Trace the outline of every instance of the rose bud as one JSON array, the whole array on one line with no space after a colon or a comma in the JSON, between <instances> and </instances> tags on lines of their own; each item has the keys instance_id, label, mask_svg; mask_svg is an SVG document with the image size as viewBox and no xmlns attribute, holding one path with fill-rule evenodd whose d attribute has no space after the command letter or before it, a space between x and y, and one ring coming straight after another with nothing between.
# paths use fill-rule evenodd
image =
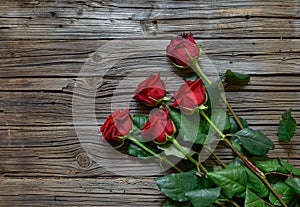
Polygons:
<instances>
[{"instance_id":1,"label":"rose bud","mask_svg":"<svg viewBox=\"0 0 300 207\"><path fill-rule=\"evenodd\" d=\"M141 128L142 132L141 134L143 138L151 140L154 140L159 143L165 143L167 140L167 136L172 136L175 132L176 129L174 124L168 114L168 110L161 109L157 109L154 113L153 112L143 127Z\"/></svg>"},{"instance_id":2,"label":"rose bud","mask_svg":"<svg viewBox=\"0 0 300 207\"><path fill-rule=\"evenodd\" d=\"M191 114L197 108L201 105L206 102L206 89L203 83L201 78L198 79L194 81L188 80L180 86L178 90L174 92L173 98L175 99L174 103L171 105L174 107L178 106L182 109L184 113Z\"/></svg>"},{"instance_id":3,"label":"rose bud","mask_svg":"<svg viewBox=\"0 0 300 207\"><path fill-rule=\"evenodd\" d=\"M131 131L132 127L132 120L130 115L129 114L129 109L119 110L121 109L116 109L107 119L103 125L101 126L100 131L102 132L103 138L102 140L113 140L118 142L122 142L122 137L126 136Z\"/></svg>"},{"instance_id":4,"label":"rose bud","mask_svg":"<svg viewBox=\"0 0 300 207\"><path fill-rule=\"evenodd\" d=\"M160 78L160 74L151 74L151 75L138 85L134 93L134 98L140 101L141 101L147 105L153 106L158 104L159 101L165 97L166 93L166 91L164 83Z\"/></svg>"},{"instance_id":5,"label":"rose bud","mask_svg":"<svg viewBox=\"0 0 300 207\"><path fill-rule=\"evenodd\" d=\"M167 50L167 55L172 61L176 67L183 68L187 67L192 64L191 61L197 60L200 55L200 49L196 43L193 37L193 33L185 33L173 38L170 43L167 47L166 52Z\"/></svg>"}]
</instances>

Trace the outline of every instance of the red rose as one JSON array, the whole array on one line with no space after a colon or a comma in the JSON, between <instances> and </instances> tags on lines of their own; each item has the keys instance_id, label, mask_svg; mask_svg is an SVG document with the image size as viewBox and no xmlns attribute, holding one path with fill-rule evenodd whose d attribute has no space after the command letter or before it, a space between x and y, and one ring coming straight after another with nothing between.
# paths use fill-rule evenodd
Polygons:
<instances>
[{"instance_id":1,"label":"red rose","mask_svg":"<svg viewBox=\"0 0 300 207\"><path fill-rule=\"evenodd\" d=\"M143 102L148 105L149 105L153 106L157 104L159 100L165 97L166 93L164 82L160 79L160 74L151 74L150 76L138 85L134 93L134 98Z\"/></svg>"},{"instance_id":2,"label":"red rose","mask_svg":"<svg viewBox=\"0 0 300 207\"><path fill-rule=\"evenodd\" d=\"M142 132L141 134L143 138L148 139L153 139L158 142L163 143L166 141L167 134L169 137L175 133L175 127L171 119L168 115L168 110L159 109L152 113L148 120L142 128L141 127Z\"/></svg>"},{"instance_id":3,"label":"red rose","mask_svg":"<svg viewBox=\"0 0 300 207\"><path fill-rule=\"evenodd\" d=\"M186 33L183 34L178 36L172 39L166 50L169 57L174 63L180 66L186 66L190 64L190 59L196 59L198 58L200 54L200 50L193 37L193 33L189 33L185 34Z\"/></svg>"},{"instance_id":4,"label":"red rose","mask_svg":"<svg viewBox=\"0 0 300 207\"><path fill-rule=\"evenodd\" d=\"M123 140L119 138L128 134L132 128L132 120L129 114L129 109L119 110L121 109L116 109L107 119L103 125L101 126L100 131L102 132L103 138L102 140L106 139L107 140L112 140L120 142Z\"/></svg>"},{"instance_id":5,"label":"red rose","mask_svg":"<svg viewBox=\"0 0 300 207\"><path fill-rule=\"evenodd\" d=\"M189 113L197 107L204 103L206 100L206 90L205 86L204 86L201 78L198 79L194 81L188 80L183 84L181 85L177 91L175 91L173 97L175 100L172 106L178 106L183 109L183 112Z\"/></svg>"}]
</instances>

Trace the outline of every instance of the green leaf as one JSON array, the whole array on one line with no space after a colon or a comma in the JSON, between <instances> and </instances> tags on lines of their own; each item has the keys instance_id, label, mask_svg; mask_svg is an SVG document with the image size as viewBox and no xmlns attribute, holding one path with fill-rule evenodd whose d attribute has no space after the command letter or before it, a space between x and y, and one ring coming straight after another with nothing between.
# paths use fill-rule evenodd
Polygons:
<instances>
[{"instance_id":1,"label":"green leaf","mask_svg":"<svg viewBox=\"0 0 300 207\"><path fill-rule=\"evenodd\" d=\"M250 75L246 74L242 74L237 72L234 72L230 70L227 70L224 75L224 79L226 84L231 84L229 85L238 84L248 84L250 81Z\"/></svg>"},{"instance_id":2,"label":"green leaf","mask_svg":"<svg viewBox=\"0 0 300 207\"><path fill-rule=\"evenodd\" d=\"M198 189L204 189L213 188L217 187L215 183L213 182L212 181L212 180L204 176L200 177L198 176L197 190Z\"/></svg>"},{"instance_id":3,"label":"green leaf","mask_svg":"<svg viewBox=\"0 0 300 207\"><path fill-rule=\"evenodd\" d=\"M230 117L231 131L231 133L235 133L240 130L239 126L238 125L233 117ZM248 128L248 124L246 120L240 117L238 117L238 118L243 126L244 128Z\"/></svg>"},{"instance_id":4,"label":"green leaf","mask_svg":"<svg viewBox=\"0 0 300 207\"><path fill-rule=\"evenodd\" d=\"M275 172L288 173L288 171L283 167L282 167L277 159L268 159L264 160L261 160L255 161L256 166L262 170L263 171L267 173L271 172Z\"/></svg>"},{"instance_id":5,"label":"green leaf","mask_svg":"<svg viewBox=\"0 0 300 207\"><path fill-rule=\"evenodd\" d=\"M242 167L234 167L236 168L224 169L213 172L208 172L208 177L219 186L220 186L226 195L230 198L231 198L236 195L242 195L245 193L247 182L247 175L245 169Z\"/></svg>"},{"instance_id":6,"label":"green leaf","mask_svg":"<svg viewBox=\"0 0 300 207\"><path fill-rule=\"evenodd\" d=\"M168 199L164 202L163 207L192 207L192 204L189 202L180 202L174 201L170 199Z\"/></svg>"},{"instance_id":7,"label":"green leaf","mask_svg":"<svg viewBox=\"0 0 300 207\"><path fill-rule=\"evenodd\" d=\"M278 167L280 167L280 165L277 159L269 159L265 160L257 161L255 163L258 168L262 170L262 171L267 173L277 171Z\"/></svg>"},{"instance_id":8,"label":"green leaf","mask_svg":"<svg viewBox=\"0 0 300 207\"><path fill-rule=\"evenodd\" d=\"M164 153L168 156L172 155L178 157L182 159L187 159L185 155L173 145L168 146L164 146L158 145L157 147L160 149L164 151ZM186 152L191 156L194 154L195 154L195 152L189 148L182 146L182 147L185 151Z\"/></svg>"},{"instance_id":9,"label":"green leaf","mask_svg":"<svg viewBox=\"0 0 300 207\"><path fill-rule=\"evenodd\" d=\"M297 198L295 193L294 192L288 185L281 181L278 181L273 187L276 192L282 196L282 200L288 205L293 202L294 198ZM281 206L280 202L277 199L271 192L269 195L269 199L272 204Z\"/></svg>"},{"instance_id":10,"label":"green leaf","mask_svg":"<svg viewBox=\"0 0 300 207\"><path fill-rule=\"evenodd\" d=\"M183 139L185 141L191 142L197 144L204 144L207 138L207 135L203 133L207 130L207 123L204 119L200 119L200 117L199 113L195 113L191 115L181 114L179 110L169 107L169 114L175 125L179 133L179 134Z\"/></svg>"},{"instance_id":11,"label":"green leaf","mask_svg":"<svg viewBox=\"0 0 300 207\"><path fill-rule=\"evenodd\" d=\"M296 178L294 178L288 177L285 182L293 191L299 195L300 195L300 179Z\"/></svg>"},{"instance_id":12,"label":"green leaf","mask_svg":"<svg viewBox=\"0 0 300 207\"><path fill-rule=\"evenodd\" d=\"M179 110L177 109L175 109L171 107L167 106L168 107L169 115L175 125L177 130L180 131L181 127L181 114Z\"/></svg>"},{"instance_id":13,"label":"green leaf","mask_svg":"<svg viewBox=\"0 0 300 207\"><path fill-rule=\"evenodd\" d=\"M221 96L220 97L222 86L222 84L220 80L216 80L218 81L211 83L213 84L206 85L206 90L208 97L207 103L205 104L209 107L208 108L206 111L206 112L208 115L212 113L211 112L218 103Z\"/></svg>"},{"instance_id":14,"label":"green leaf","mask_svg":"<svg viewBox=\"0 0 300 207\"><path fill-rule=\"evenodd\" d=\"M243 160L241 158L237 157L233 159L226 167L227 168L233 168L239 166L243 166L244 164Z\"/></svg>"},{"instance_id":15,"label":"green leaf","mask_svg":"<svg viewBox=\"0 0 300 207\"><path fill-rule=\"evenodd\" d=\"M190 72L192 73L188 73L184 75L184 79L185 81L189 80L194 81L200 78L199 77L195 72Z\"/></svg>"},{"instance_id":16,"label":"green leaf","mask_svg":"<svg viewBox=\"0 0 300 207\"><path fill-rule=\"evenodd\" d=\"M132 156L141 158L146 159L150 158L152 155L148 153L143 149L137 145L132 143L130 143L127 150L128 154L132 155ZM145 146L149 149L156 153L159 153L160 151L157 147L157 145L153 142L145 142L141 144ZM144 141L142 137L134 137L138 140L142 140L140 142Z\"/></svg>"},{"instance_id":17,"label":"green leaf","mask_svg":"<svg viewBox=\"0 0 300 207\"><path fill-rule=\"evenodd\" d=\"M254 174L249 169L245 168L246 172L248 177L247 178L248 182L247 187L252 191L262 197L264 197L268 195L269 194L269 190L268 189L262 181Z\"/></svg>"},{"instance_id":18,"label":"green leaf","mask_svg":"<svg viewBox=\"0 0 300 207\"><path fill-rule=\"evenodd\" d=\"M278 135L279 141L285 142L289 142L292 137L294 136L296 129L297 124L295 119L292 117L291 113L292 109L289 109L282 113L281 118L278 129L277 133Z\"/></svg>"},{"instance_id":19,"label":"green leaf","mask_svg":"<svg viewBox=\"0 0 300 207\"><path fill-rule=\"evenodd\" d=\"M132 122L135 128L136 127L138 129L142 128L148 119L149 118L145 115L139 114L134 114L132 117Z\"/></svg>"},{"instance_id":20,"label":"green leaf","mask_svg":"<svg viewBox=\"0 0 300 207\"><path fill-rule=\"evenodd\" d=\"M245 203L245 207L265 207L265 204L263 200L257 195L247 188L246 193Z\"/></svg>"},{"instance_id":21,"label":"green leaf","mask_svg":"<svg viewBox=\"0 0 300 207\"><path fill-rule=\"evenodd\" d=\"M230 129L231 126L228 114L223 110L219 109L215 111L214 112L210 118L213 123L222 131ZM210 126L209 133L214 133L216 132L214 128Z\"/></svg>"},{"instance_id":22,"label":"green leaf","mask_svg":"<svg viewBox=\"0 0 300 207\"><path fill-rule=\"evenodd\" d=\"M281 166L283 166L288 172L293 174L297 176L300 176L300 170L295 167L289 163L281 159L279 159L280 161Z\"/></svg>"},{"instance_id":23,"label":"green leaf","mask_svg":"<svg viewBox=\"0 0 300 207\"><path fill-rule=\"evenodd\" d=\"M128 149L127 151L129 155L133 155L132 156L141 158L146 159L151 157L153 155L151 155L138 146L134 144L130 143L132 144L129 144Z\"/></svg>"},{"instance_id":24,"label":"green leaf","mask_svg":"<svg viewBox=\"0 0 300 207\"><path fill-rule=\"evenodd\" d=\"M220 195L221 188L219 187L216 188L206 189L195 190L187 192L186 195L193 205L195 207L206 207L210 205L215 201L217 200L217 199Z\"/></svg>"},{"instance_id":25,"label":"green leaf","mask_svg":"<svg viewBox=\"0 0 300 207\"><path fill-rule=\"evenodd\" d=\"M236 135L242 144L245 149L246 150L251 154L253 155L260 156L266 155L270 149L271 150L274 149L274 145L273 142L260 131L257 131L250 128L246 128L242 130L237 132Z\"/></svg>"},{"instance_id":26,"label":"green leaf","mask_svg":"<svg viewBox=\"0 0 300 207\"><path fill-rule=\"evenodd\" d=\"M155 179L156 183L163 194L172 199L181 202L188 201L188 199L185 194L185 193L193 190L197 188L197 177L195 173L195 171L187 171L189 172L177 173L176 173L161 177Z\"/></svg>"},{"instance_id":27,"label":"green leaf","mask_svg":"<svg viewBox=\"0 0 300 207\"><path fill-rule=\"evenodd\" d=\"M243 155L245 155L245 150L242 148L241 143L238 138L234 137L230 137L230 140L233 146Z\"/></svg>"}]
</instances>

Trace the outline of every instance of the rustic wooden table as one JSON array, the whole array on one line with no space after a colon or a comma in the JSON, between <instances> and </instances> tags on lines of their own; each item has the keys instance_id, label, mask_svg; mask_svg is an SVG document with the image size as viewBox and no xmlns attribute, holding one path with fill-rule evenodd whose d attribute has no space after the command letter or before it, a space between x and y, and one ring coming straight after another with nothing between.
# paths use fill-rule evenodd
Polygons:
<instances>
[{"instance_id":1,"label":"rustic wooden table","mask_svg":"<svg viewBox=\"0 0 300 207\"><path fill-rule=\"evenodd\" d=\"M72 99L75 82L87 83L77 78L88 57L104 44L116 38L141 38L154 39L168 35L176 35L181 32L192 31L197 39L203 46L206 53L220 73L228 69L251 74L251 83L244 88L234 88L225 94L239 115L247 119L252 127L260 129L276 143L276 149L270 153L271 158L279 156L286 159L289 145L277 142L276 132L281 112L290 107L293 108L293 115L299 123L300 113L300 4L298 0L247 1L243 0L223 1L219 0L203 1L177 1L173 0L161 1L116 0L110 1L88 0L1 0L0 5L0 162L0 206L145 206L160 206L164 200L151 177L116 176L104 170L91 159L81 146L75 131L72 114ZM102 81L99 88L105 92L99 93L97 99L100 104L109 102L109 97L116 86L114 81L118 76L112 76ZM289 161L300 168L299 126ZM111 108L104 109L108 104L96 111L101 125ZM128 62L128 67L134 68L144 59L142 55ZM230 151L221 148L219 152L224 159L231 159ZM89 123L82 123L81 127L89 131ZM155 58L164 62L167 58L162 55ZM115 71L124 69L124 66L116 66Z\"/></svg>"}]
</instances>

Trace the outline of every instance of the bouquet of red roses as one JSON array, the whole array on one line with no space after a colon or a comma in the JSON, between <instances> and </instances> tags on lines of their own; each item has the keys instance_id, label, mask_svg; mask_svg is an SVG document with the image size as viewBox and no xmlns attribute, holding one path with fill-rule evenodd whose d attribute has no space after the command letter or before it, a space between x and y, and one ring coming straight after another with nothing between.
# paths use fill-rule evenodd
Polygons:
<instances>
[{"instance_id":1,"label":"bouquet of red roses","mask_svg":"<svg viewBox=\"0 0 300 207\"><path fill-rule=\"evenodd\" d=\"M131 114L129 109L116 109L107 119L100 129L105 140L123 145L126 141L131 143L127 147L128 154L145 159L150 157L154 157L178 171L162 177L156 178L156 182L162 193L169 197L163 206L193 206L197 207L216 206L299 206L300 184L300 171L289 163L281 159L271 159L267 157L268 151L274 149L272 141L260 131L249 128L246 120L237 116L225 97L224 86L236 83L241 84L247 84L250 79L249 75L242 74L228 70L225 74L216 81L212 82L201 69L198 60L201 56L202 48L197 45L192 34L188 33L180 35L172 39L166 50L168 56L175 67L182 69L192 69L193 73L187 73L184 78L185 82L169 97L164 83L159 74L152 74L138 85L133 95L134 99L154 108L148 116L140 114ZM288 142L294 135L296 127L296 122L291 115L291 108L282 114L278 130L278 136L280 141ZM225 164L222 160L213 150L213 146L217 145L219 142L232 150L237 157L229 163ZM218 162L218 166L209 166L203 160L202 150L209 152L214 159ZM178 157L182 159L186 159L189 164L174 164L172 157ZM226 104L228 111L217 109L219 99Z\"/></svg>"}]
</instances>

